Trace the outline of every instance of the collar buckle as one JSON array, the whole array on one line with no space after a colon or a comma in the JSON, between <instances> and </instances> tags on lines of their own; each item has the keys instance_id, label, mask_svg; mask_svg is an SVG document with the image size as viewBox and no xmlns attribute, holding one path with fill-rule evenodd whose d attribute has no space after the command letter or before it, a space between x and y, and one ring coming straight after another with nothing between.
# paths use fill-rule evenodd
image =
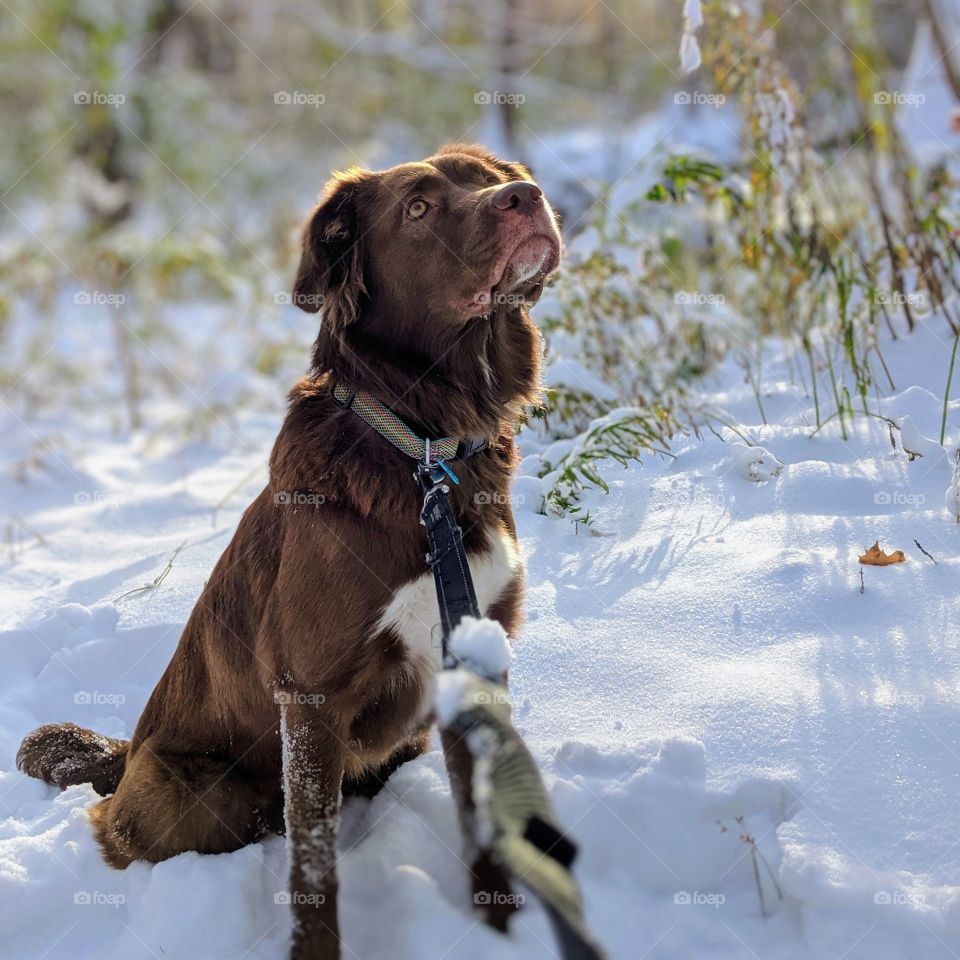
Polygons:
<instances>
[{"instance_id":1,"label":"collar buckle","mask_svg":"<svg viewBox=\"0 0 960 960\"><path fill-rule=\"evenodd\" d=\"M480 437L478 438L466 438L461 440L456 451L455 459L461 460L466 459L475 454L487 448L489 444L488 437Z\"/></svg>"}]
</instances>

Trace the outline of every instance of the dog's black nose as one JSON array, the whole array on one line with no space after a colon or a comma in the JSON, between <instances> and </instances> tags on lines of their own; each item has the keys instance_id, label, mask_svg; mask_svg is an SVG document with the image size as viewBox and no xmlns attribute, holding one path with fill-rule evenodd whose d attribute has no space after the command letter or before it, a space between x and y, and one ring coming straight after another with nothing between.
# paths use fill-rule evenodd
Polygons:
<instances>
[{"instance_id":1,"label":"dog's black nose","mask_svg":"<svg viewBox=\"0 0 960 960\"><path fill-rule=\"evenodd\" d=\"M501 210L513 210L518 213L531 214L538 208L543 195L540 189L536 184L526 181L518 181L504 185L493 195L492 202L494 207Z\"/></svg>"}]
</instances>

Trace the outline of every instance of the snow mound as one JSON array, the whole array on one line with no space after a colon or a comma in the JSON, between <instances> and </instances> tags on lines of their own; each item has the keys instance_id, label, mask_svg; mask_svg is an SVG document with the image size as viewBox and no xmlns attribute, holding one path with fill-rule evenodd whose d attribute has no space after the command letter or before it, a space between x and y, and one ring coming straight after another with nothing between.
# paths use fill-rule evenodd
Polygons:
<instances>
[{"instance_id":1,"label":"snow mound","mask_svg":"<svg viewBox=\"0 0 960 960\"><path fill-rule=\"evenodd\" d=\"M960 465L954 471L954 472L945 494L945 505L949 514L960 524Z\"/></svg>"},{"instance_id":2,"label":"snow mound","mask_svg":"<svg viewBox=\"0 0 960 960\"><path fill-rule=\"evenodd\" d=\"M730 447L730 458L732 465L743 478L756 483L762 483L779 476L784 466L772 453L760 446L751 446L742 442L734 442Z\"/></svg>"}]
</instances>

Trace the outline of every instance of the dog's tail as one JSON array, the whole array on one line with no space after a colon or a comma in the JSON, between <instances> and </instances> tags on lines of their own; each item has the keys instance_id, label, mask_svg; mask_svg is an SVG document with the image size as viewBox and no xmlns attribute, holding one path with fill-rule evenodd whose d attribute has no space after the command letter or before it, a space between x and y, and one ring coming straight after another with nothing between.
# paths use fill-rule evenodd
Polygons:
<instances>
[{"instance_id":1,"label":"dog's tail","mask_svg":"<svg viewBox=\"0 0 960 960\"><path fill-rule=\"evenodd\" d=\"M43 725L31 733L23 740L16 757L17 767L25 773L61 788L80 783L91 783L95 791L103 797L114 793L124 772L129 741L110 738L69 723Z\"/></svg>"}]
</instances>

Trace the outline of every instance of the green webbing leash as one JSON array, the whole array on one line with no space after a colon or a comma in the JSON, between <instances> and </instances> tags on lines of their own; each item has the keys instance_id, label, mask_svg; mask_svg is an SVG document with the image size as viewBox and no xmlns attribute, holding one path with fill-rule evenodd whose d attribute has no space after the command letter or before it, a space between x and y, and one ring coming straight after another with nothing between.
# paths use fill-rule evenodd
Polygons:
<instances>
[{"instance_id":1,"label":"green webbing leash","mask_svg":"<svg viewBox=\"0 0 960 960\"><path fill-rule=\"evenodd\" d=\"M498 863L520 884L530 890L546 908L564 960L602 960L606 956L593 939L584 920L580 891L570 868L577 852L575 844L557 826L536 762L513 725L505 685L486 679L462 666L444 672L458 684L455 713L444 720L443 729L465 739L474 759L473 795L476 806L475 820L492 835L484 846Z\"/></svg>"}]
</instances>

